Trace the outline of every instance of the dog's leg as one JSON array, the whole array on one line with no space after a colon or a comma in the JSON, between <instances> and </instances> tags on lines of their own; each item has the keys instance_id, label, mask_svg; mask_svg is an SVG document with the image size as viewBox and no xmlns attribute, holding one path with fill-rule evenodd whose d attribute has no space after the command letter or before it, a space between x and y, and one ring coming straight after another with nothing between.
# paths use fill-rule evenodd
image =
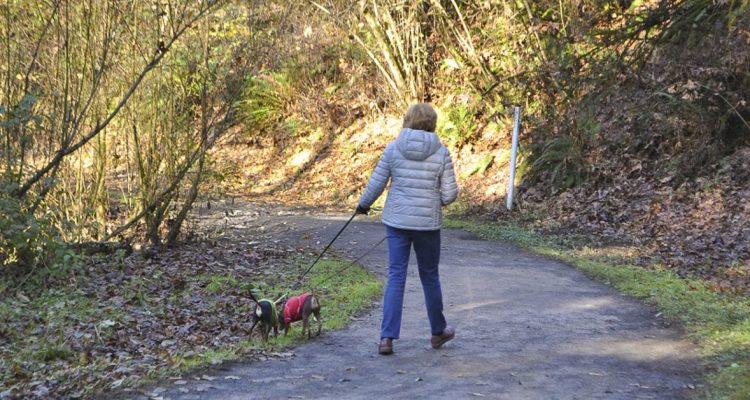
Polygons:
<instances>
[{"instance_id":1,"label":"dog's leg","mask_svg":"<svg viewBox=\"0 0 750 400\"><path fill-rule=\"evenodd\" d=\"M322 328L322 320L320 316L320 311L321 307L318 298L314 296L310 296L310 305L308 315L314 316L318 324L318 330L316 336L320 335Z\"/></svg>"},{"instance_id":2,"label":"dog's leg","mask_svg":"<svg viewBox=\"0 0 750 400\"><path fill-rule=\"evenodd\" d=\"M257 324L257 321L255 321L251 327L248 334L248 337L251 338L252 334L254 329Z\"/></svg>"},{"instance_id":3,"label":"dog's leg","mask_svg":"<svg viewBox=\"0 0 750 400\"><path fill-rule=\"evenodd\" d=\"M320 316L320 310L319 308L314 311L314 315L316 320L318 324L318 328L316 336L320 336L322 328L322 320Z\"/></svg>"},{"instance_id":4,"label":"dog's leg","mask_svg":"<svg viewBox=\"0 0 750 400\"><path fill-rule=\"evenodd\" d=\"M310 339L309 319L309 315L308 314L304 314L306 315L303 315L303 327L302 332L303 338L305 335L306 330L307 332L307 338Z\"/></svg>"}]
</instances>

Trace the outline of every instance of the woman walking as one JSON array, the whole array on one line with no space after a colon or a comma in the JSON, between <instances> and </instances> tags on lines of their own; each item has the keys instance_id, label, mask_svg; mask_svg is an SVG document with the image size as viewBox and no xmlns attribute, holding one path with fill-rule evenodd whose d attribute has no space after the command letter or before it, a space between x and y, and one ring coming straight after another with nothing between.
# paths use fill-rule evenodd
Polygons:
<instances>
[{"instance_id":1,"label":"woman walking","mask_svg":"<svg viewBox=\"0 0 750 400\"><path fill-rule=\"evenodd\" d=\"M384 297L379 353L385 355L393 353L393 340L399 338L407 269L412 244L416 253L420 278L423 288L428 317L431 328L431 346L436 349L455 337L454 329L447 325L443 312L442 295L438 270L440 250L441 207L450 204L457 198L458 190L450 153L440 142L435 132L437 116L430 104L420 103L410 107L405 115L402 129L397 139L389 143L379 161L358 204L357 213L366 214L374 202L383 192L390 179L391 183L382 217L382 221L386 228L389 258L388 276Z\"/></svg>"}]
</instances>

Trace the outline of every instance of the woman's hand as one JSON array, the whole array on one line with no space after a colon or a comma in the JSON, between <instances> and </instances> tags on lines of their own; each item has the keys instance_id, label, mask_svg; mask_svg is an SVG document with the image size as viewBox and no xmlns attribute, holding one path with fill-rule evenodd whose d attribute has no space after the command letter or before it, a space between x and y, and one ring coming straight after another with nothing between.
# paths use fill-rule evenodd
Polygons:
<instances>
[{"instance_id":1,"label":"woman's hand","mask_svg":"<svg viewBox=\"0 0 750 400\"><path fill-rule=\"evenodd\" d=\"M363 207L362 205L358 205L356 209L356 214L361 214L366 215L369 213L370 209L370 207Z\"/></svg>"}]
</instances>

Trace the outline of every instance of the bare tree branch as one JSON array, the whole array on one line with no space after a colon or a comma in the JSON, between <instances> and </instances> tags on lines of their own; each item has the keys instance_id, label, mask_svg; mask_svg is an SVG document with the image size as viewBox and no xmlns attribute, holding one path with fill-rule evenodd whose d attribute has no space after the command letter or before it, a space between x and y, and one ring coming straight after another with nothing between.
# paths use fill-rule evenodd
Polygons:
<instances>
[{"instance_id":1,"label":"bare tree branch","mask_svg":"<svg viewBox=\"0 0 750 400\"><path fill-rule=\"evenodd\" d=\"M218 4L219 0L212 0L176 32L164 46L158 49L150 62L146 65L128 90L119 101L117 105L102 122L98 123L92 130L73 145L63 146L58 150L52 160L48 162L45 166L41 168L20 187L17 192L17 197L23 198L31 188L57 165L61 162L63 158L79 149L100 133L119 113L151 70L156 67L173 45L192 25L206 14L214 5Z\"/></svg>"}]
</instances>

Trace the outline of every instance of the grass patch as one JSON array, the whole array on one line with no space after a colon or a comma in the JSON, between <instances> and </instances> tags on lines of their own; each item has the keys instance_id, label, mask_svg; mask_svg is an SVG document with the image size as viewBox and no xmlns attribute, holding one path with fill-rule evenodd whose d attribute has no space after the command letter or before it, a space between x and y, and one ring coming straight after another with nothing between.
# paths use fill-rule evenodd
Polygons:
<instances>
[{"instance_id":1,"label":"grass patch","mask_svg":"<svg viewBox=\"0 0 750 400\"><path fill-rule=\"evenodd\" d=\"M304 288L290 293L292 295L314 290L315 294L320 297L321 307L321 316L323 320L323 332L342 328L352 321L357 314L371 305L372 301L380 297L382 293L382 283L371 273L358 264L351 265L350 261L329 259L319 261L309 274L309 279ZM260 343L262 347L268 348L287 347L304 339L301 334L302 324L298 322L293 324L287 337L282 334L275 338L270 338L267 344ZM268 293L289 293L289 288L275 286L266 288ZM317 330L317 322L311 322L310 326Z\"/></svg>"},{"instance_id":2,"label":"grass patch","mask_svg":"<svg viewBox=\"0 0 750 400\"><path fill-rule=\"evenodd\" d=\"M137 387L225 361L279 356L276 352L302 342L301 323L295 323L288 336L281 335L265 343L260 342L257 329L250 338L247 334L251 304L247 292L251 290L258 296L276 298L283 293L295 294L313 289L321 300L324 332L343 327L359 312L368 307L381 292L380 281L360 265L336 260L323 260L309 273L303 289L290 290L299 275L309 265L310 259L284 256L243 274L231 269L231 262L225 270L217 269L214 274L190 273L189 266L173 263L174 256L166 255L164 263L139 265L124 272L125 279L111 284L99 276L81 282L96 284L95 291L88 291L85 285L53 287L27 295L21 294L0 298L0 392L19 398L30 397L42 384L50 390L48 397L63 398L102 395L128 387ZM214 327L221 327L223 335L211 336ZM107 277L117 278L118 273L107 273ZM142 327L159 327L141 332ZM168 266L175 270L164 271ZM125 374L123 370L136 371Z\"/></svg>"},{"instance_id":3,"label":"grass patch","mask_svg":"<svg viewBox=\"0 0 750 400\"><path fill-rule=\"evenodd\" d=\"M351 262L335 260L325 260L315 267L318 269L310 279L310 286L324 292L321 299L324 324L324 329L338 329L343 327L351 321L357 313L368 307L374 299L378 298L382 292L382 283L372 274L358 265L347 267Z\"/></svg>"},{"instance_id":4,"label":"grass patch","mask_svg":"<svg viewBox=\"0 0 750 400\"><path fill-rule=\"evenodd\" d=\"M219 361L224 361L235 360L242 356L242 350L253 346L251 342L243 342L238 345L214 350L208 350L203 352L197 353L182 357L176 357L179 370L183 372L188 372L196 368L206 366Z\"/></svg>"},{"instance_id":5,"label":"grass patch","mask_svg":"<svg viewBox=\"0 0 750 400\"><path fill-rule=\"evenodd\" d=\"M323 323L323 332L342 328L352 321L358 313L368 308L382 293L382 283L371 273L358 264L351 265L350 261L330 259L320 261L311 271L304 288L291 292L289 287L278 284L261 284L254 287L245 283L239 285L244 290L254 289L261 292L262 297L274 298L283 293L295 294L313 289L320 298ZM220 362L241 359L244 354L257 350L276 351L287 349L306 340L302 335L301 321L293 324L287 336L280 332L275 338L272 333L268 341L264 343L257 339L243 341L235 345L175 357L178 373L184 373ZM212 292L216 289L213 285L224 287L238 284L236 279L222 276L200 276L200 280L209 281L206 290ZM172 375L175 371L149 376L152 381ZM300 270L307 267L306 260L300 259ZM311 321L310 326L315 332L317 328L317 322ZM286 283L293 284L294 280Z\"/></svg>"},{"instance_id":6,"label":"grass patch","mask_svg":"<svg viewBox=\"0 0 750 400\"><path fill-rule=\"evenodd\" d=\"M229 286L233 286L237 285L237 281L234 277L230 276L211 276L210 283L206 286L206 290L211 293L217 294L224 290L225 287Z\"/></svg>"},{"instance_id":7,"label":"grass patch","mask_svg":"<svg viewBox=\"0 0 750 400\"><path fill-rule=\"evenodd\" d=\"M23 296L7 297L0 300L0 392L4 391L17 382L29 379L36 372L49 373L55 365L66 365L72 374L84 367L92 371L99 371L103 369L102 365L89 364L85 361L81 361L80 355L71 345L68 331L81 323L100 326L98 337L94 333L82 335L81 341L106 340L114 331L100 325L102 319L107 317L112 325L123 316L115 310L104 316L99 312L95 302L83 293L76 291L65 292L60 290L51 289L31 300Z\"/></svg>"},{"instance_id":8,"label":"grass patch","mask_svg":"<svg viewBox=\"0 0 750 400\"><path fill-rule=\"evenodd\" d=\"M278 284L262 284L255 288L262 293L256 293L256 297L276 298L281 294L286 293L293 295L314 289L316 295L320 296L323 332L343 328L354 319L357 314L370 306L374 300L382 295L382 283L371 273L358 264L350 265L350 261L330 259L320 260L311 271L303 288L292 292L290 287ZM268 341L251 340L243 341L234 346L220 348L193 354L188 357L180 357L178 361L181 371L186 372L196 368L204 367L220 361L229 361L241 358L243 354L253 350L281 351L307 340L302 335L301 321L293 324L286 337L281 331L275 338L272 333ZM224 284L237 285L236 280L213 276L204 278L210 282L206 289L210 291L212 283L220 281ZM300 268L307 268L306 260L300 259ZM315 332L318 323L311 320L310 326Z\"/></svg>"},{"instance_id":9,"label":"grass patch","mask_svg":"<svg viewBox=\"0 0 750 400\"><path fill-rule=\"evenodd\" d=\"M750 399L750 298L721 294L708 290L702 281L681 278L672 272L655 265L650 269L614 262L619 256L609 257L605 248L594 251L582 251L570 245L568 238L546 237L512 225L448 218L444 224L445 228L462 229L473 232L486 239L511 241L532 252L557 259L574 266L593 279L614 287L625 294L640 298L657 307L666 318L681 322L691 336L701 347L705 356L714 364L715 368L707 377L707 385L701 394L709 399Z\"/></svg>"}]
</instances>

